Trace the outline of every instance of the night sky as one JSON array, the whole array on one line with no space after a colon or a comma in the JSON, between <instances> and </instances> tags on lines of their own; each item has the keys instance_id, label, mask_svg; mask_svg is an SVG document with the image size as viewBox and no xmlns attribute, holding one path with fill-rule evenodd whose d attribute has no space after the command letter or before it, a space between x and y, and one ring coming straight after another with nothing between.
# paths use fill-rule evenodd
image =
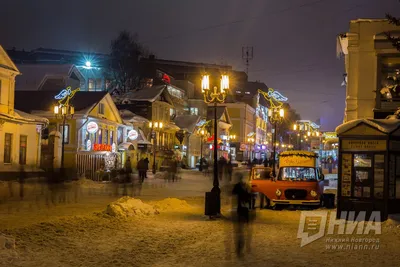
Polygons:
<instances>
[{"instance_id":1,"label":"night sky","mask_svg":"<svg viewBox=\"0 0 400 267\"><path fill-rule=\"evenodd\" d=\"M1 45L7 48L15 47L28 50L40 47L86 51L91 52L108 52L110 40L116 36L119 31L124 29L138 33L139 37L159 58L188 61L229 64L240 70L245 69L241 56L241 46L254 46L254 58L250 63L249 76L250 80L259 80L289 97L290 104L300 113L303 119L321 120L323 130L333 130L343 119L345 95L345 87L341 87L344 70L344 61L336 58L336 35L348 31L350 20L360 18L382 18L387 11L399 16L400 6L399 0L192 0L112 0L72 0L68 1L52 0L15 0L7 2L7 8L0 9L0 21Z\"/></svg>"}]
</instances>

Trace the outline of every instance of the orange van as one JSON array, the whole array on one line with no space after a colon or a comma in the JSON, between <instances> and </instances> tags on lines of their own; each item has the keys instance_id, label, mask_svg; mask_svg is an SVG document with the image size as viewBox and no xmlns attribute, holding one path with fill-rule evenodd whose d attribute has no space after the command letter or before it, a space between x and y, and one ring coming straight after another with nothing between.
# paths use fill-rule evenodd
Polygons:
<instances>
[{"instance_id":1,"label":"orange van","mask_svg":"<svg viewBox=\"0 0 400 267\"><path fill-rule=\"evenodd\" d=\"M313 152L303 151L286 151L279 154L279 171L277 177L271 177L271 168L267 167L254 167L251 171L251 184L252 190L260 199L261 207L273 207L277 205L307 205L320 206L324 188L323 181L324 177L317 165L317 154Z\"/></svg>"}]
</instances>

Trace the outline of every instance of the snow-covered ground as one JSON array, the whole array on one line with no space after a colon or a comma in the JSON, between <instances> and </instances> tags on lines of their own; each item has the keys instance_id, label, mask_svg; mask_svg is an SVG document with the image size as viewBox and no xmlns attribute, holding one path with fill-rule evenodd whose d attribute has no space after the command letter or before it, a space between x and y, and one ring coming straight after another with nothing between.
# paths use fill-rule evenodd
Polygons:
<instances>
[{"instance_id":1,"label":"snow-covered ground","mask_svg":"<svg viewBox=\"0 0 400 267\"><path fill-rule=\"evenodd\" d=\"M15 210L18 202L4 203L4 207L11 207L11 212L1 209L0 224L0 232L16 240L15 248L0 249L0 266L164 266L327 266L400 266L400 252L399 247L400 229L394 221L384 222L381 235L370 235L369 238L379 239L379 248L366 250L332 248L330 240L343 237L338 235L325 236L301 248L300 241L297 237L301 211L288 211L258 210L252 228L251 252L245 252L244 259L238 259L234 252L234 230L232 221L230 200L224 195L222 208L223 218L211 220L204 215L204 192L211 189L211 180L191 171L175 184L150 179L142 190L142 195L136 199L126 198L115 202L119 197L109 195L107 191L90 195L86 194L79 199L78 203L69 203L37 208L33 205L19 203L19 211ZM345 237L352 238L362 238L366 236L353 234Z\"/></svg>"}]
</instances>

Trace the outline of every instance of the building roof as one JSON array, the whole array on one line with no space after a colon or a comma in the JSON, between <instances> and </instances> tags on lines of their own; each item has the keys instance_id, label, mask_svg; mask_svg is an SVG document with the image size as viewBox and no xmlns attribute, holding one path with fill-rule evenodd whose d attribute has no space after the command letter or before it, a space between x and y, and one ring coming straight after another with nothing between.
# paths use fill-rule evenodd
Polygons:
<instances>
[{"instance_id":1,"label":"building roof","mask_svg":"<svg viewBox=\"0 0 400 267\"><path fill-rule=\"evenodd\" d=\"M19 64L18 67L22 75L16 78L16 90L26 91L35 90L40 90L40 88L48 78L66 78L71 77L72 73L76 73L82 77L82 75L78 69L72 64Z\"/></svg>"},{"instance_id":2,"label":"building roof","mask_svg":"<svg viewBox=\"0 0 400 267\"><path fill-rule=\"evenodd\" d=\"M350 121L338 126L335 131L339 135L361 124L365 124L382 132L388 134L392 132L400 127L400 120L396 119L356 119L358 120L354 120Z\"/></svg>"},{"instance_id":3,"label":"building roof","mask_svg":"<svg viewBox=\"0 0 400 267\"><path fill-rule=\"evenodd\" d=\"M33 111L52 111L54 104L57 103L54 97L57 94L53 91L15 91L15 108L22 111L29 113ZM86 109L92 106L102 100L106 96L107 92L88 92L79 91L75 95L71 100L71 104L75 107L75 111L81 111Z\"/></svg>"},{"instance_id":4,"label":"building roof","mask_svg":"<svg viewBox=\"0 0 400 267\"><path fill-rule=\"evenodd\" d=\"M170 60L162 59L154 58L156 59L148 58L142 58L141 61L146 62L153 62L159 64L172 65L185 66L189 67L193 67L200 68L198 67L213 68L220 68L228 70L231 70L233 66L216 64L205 63L193 62L182 61Z\"/></svg>"},{"instance_id":5,"label":"building roof","mask_svg":"<svg viewBox=\"0 0 400 267\"><path fill-rule=\"evenodd\" d=\"M149 120L130 111L125 109L119 111L120 113L121 118L125 121L133 123L145 123L149 122Z\"/></svg>"},{"instance_id":6,"label":"building roof","mask_svg":"<svg viewBox=\"0 0 400 267\"><path fill-rule=\"evenodd\" d=\"M16 73L19 74L19 70L18 69L7 53L1 45L0 46L0 68L6 69L8 70Z\"/></svg>"},{"instance_id":7,"label":"building roof","mask_svg":"<svg viewBox=\"0 0 400 267\"><path fill-rule=\"evenodd\" d=\"M201 117L197 115L179 115L181 116L177 116L174 120L175 124L181 129L184 129L191 133L195 130L197 124L200 120Z\"/></svg>"},{"instance_id":8,"label":"building roof","mask_svg":"<svg viewBox=\"0 0 400 267\"><path fill-rule=\"evenodd\" d=\"M173 104L173 102L169 93L168 94L167 85L154 85L152 86L143 88L128 92L120 96L116 96L115 99L117 103L121 103L123 104L130 101L144 101L153 102L155 101L163 94L170 103Z\"/></svg>"}]
</instances>

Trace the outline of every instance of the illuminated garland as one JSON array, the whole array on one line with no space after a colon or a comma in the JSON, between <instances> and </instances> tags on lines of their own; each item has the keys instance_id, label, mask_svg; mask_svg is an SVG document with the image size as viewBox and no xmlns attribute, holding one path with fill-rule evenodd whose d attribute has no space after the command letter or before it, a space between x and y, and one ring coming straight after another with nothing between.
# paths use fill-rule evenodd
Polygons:
<instances>
[{"instance_id":1,"label":"illuminated garland","mask_svg":"<svg viewBox=\"0 0 400 267\"><path fill-rule=\"evenodd\" d=\"M318 156L317 154L312 152L296 151L291 151L289 152L283 152L277 156L280 157L286 157L295 156L311 158L318 158Z\"/></svg>"}]
</instances>

